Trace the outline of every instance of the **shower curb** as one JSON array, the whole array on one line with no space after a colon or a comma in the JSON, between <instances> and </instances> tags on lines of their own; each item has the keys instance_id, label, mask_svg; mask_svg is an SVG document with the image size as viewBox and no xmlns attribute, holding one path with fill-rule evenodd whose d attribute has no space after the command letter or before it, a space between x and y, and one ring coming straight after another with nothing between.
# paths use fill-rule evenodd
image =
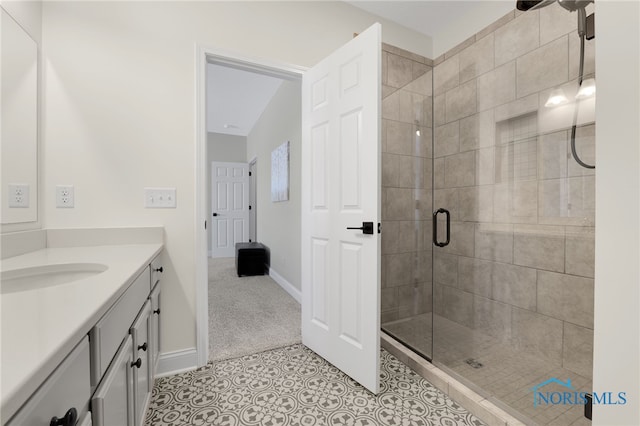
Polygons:
<instances>
[{"instance_id":1,"label":"shower curb","mask_svg":"<svg viewBox=\"0 0 640 426\"><path fill-rule=\"evenodd\" d=\"M395 357L452 399L477 417L491 426L525 426L525 424L497 406L492 402L463 384L406 347L385 333L381 331L381 346Z\"/></svg>"}]
</instances>

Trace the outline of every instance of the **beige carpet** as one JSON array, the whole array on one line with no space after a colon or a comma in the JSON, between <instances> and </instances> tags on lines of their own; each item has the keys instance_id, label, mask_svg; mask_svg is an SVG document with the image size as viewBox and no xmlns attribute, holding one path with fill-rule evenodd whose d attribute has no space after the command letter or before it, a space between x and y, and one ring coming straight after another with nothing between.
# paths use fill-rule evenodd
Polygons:
<instances>
[{"instance_id":1,"label":"beige carpet","mask_svg":"<svg viewBox=\"0 0 640 426\"><path fill-rule=\"evenodd\" d=\"M301 342L300 329L301 312L299 304L275 282L268 276L237 277L235 266L235 260L231 258L213 259L209 258L209 360L214 361L238 357Z\"/></svg>"}]
</instances>

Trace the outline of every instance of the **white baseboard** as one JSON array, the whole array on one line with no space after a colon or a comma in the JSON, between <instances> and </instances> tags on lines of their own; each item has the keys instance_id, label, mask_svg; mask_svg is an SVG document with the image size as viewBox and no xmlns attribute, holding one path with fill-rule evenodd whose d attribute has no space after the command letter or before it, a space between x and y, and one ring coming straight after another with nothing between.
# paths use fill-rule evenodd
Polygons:
<instances>
[{"instance_id":1,"label":"white baseboard","mask_svg":"<svg viewBox=\"0 0 640 426\"><path fill-rule=\"evenodd\" d=\"M172 375L196 369L198 365L197 364L198 358L196 348L191 348L189 349L165 353L161 353L159 359L156 377L163 377Z\"/></svg>"},{"instance_id":2,"label":"white baseboard","mask_svg":"<svg viewBox=\"0 0 640 426\"><path fill-rule=\"evenodd\" d=\"M275 269L269 268L269 276L277 283L290 295L299 303L301 303L301 291L295 287L288 281L274 270Z\"/></svg>"}]
</instances>

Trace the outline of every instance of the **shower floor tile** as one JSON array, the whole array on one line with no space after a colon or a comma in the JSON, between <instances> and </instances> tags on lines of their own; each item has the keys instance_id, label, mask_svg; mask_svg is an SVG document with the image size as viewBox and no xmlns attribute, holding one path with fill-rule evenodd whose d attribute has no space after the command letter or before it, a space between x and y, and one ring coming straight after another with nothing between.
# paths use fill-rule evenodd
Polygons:
<instances>
[{"instance_id":1,"label":"shower floor tile","mask_svg":"<svg viewBox=\"0 0 640 426\"><path fill-rule=\"evenodd\" d=\"M386 323L382 325L383 330L398 340L411 347L423 356L431 358L432 341L431 334L432 313L424 313L426 314L417 315L409 318Z\"/></svg>"},{"instance_id":2,"label":"shower floor tile","mask_svg":"<svg viewBox=\"0 0 640 426\"><path fill-rule=\"evenodd\" d=\"M592 392L592 383L590 379L526 353L512 349L508 343L494 337L483 334L439 316L428 313L402 320L383 324L383 330L422 354L431 357L432 351L432 341L436 342L433 354L433 358L436 365L463 379L475 388L479 388L486 397L492 396L505 405L527 417L537 425L581 425L586 420L583 416L583 406L555 405L534 407L532 387L553 377L563 381L570 379L573 387L576 391ZM547 385L545 391L566 390L557 385ZM466 361L471 360L483 365L479 368L475 368ZM432 327L433 317L435 317L434 337L432 339Z\"/></svg>"}]
</instances>

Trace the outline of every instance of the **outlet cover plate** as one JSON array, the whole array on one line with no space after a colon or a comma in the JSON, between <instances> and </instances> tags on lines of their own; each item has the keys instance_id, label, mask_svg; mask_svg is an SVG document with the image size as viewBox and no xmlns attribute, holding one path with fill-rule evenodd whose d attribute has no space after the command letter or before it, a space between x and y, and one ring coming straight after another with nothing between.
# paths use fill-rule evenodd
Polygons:
<instances>
[{"instance_id":1,"label":"outlet cover plate","mask_svg":"<svg viewBox=\"0 0 640 426\"><path fill-rule=\"evenodd\" d=\"M56 185L56 208L74 208L74 185Z\"/></svg>"},{"instance_id":2,"label":"outlet cover plate","mask_svg":"<svg viewBox=\"0 0 640 426\"><path fill-rule=\"evenodd\" d=\"M176 188L160 188L144 187L144 208L177 208Z\"/></svg>"},{"instance_id":3,"label":"outlet cover plate","mask_svg":"<svg viewBox=\"0 0 640 426\"><path fill-rule=\"evenodd\" d=\"M29 208L29 184L8 184L8 195L9 193L8 206L10 208Z\"/></svg>"}]
</instances>

